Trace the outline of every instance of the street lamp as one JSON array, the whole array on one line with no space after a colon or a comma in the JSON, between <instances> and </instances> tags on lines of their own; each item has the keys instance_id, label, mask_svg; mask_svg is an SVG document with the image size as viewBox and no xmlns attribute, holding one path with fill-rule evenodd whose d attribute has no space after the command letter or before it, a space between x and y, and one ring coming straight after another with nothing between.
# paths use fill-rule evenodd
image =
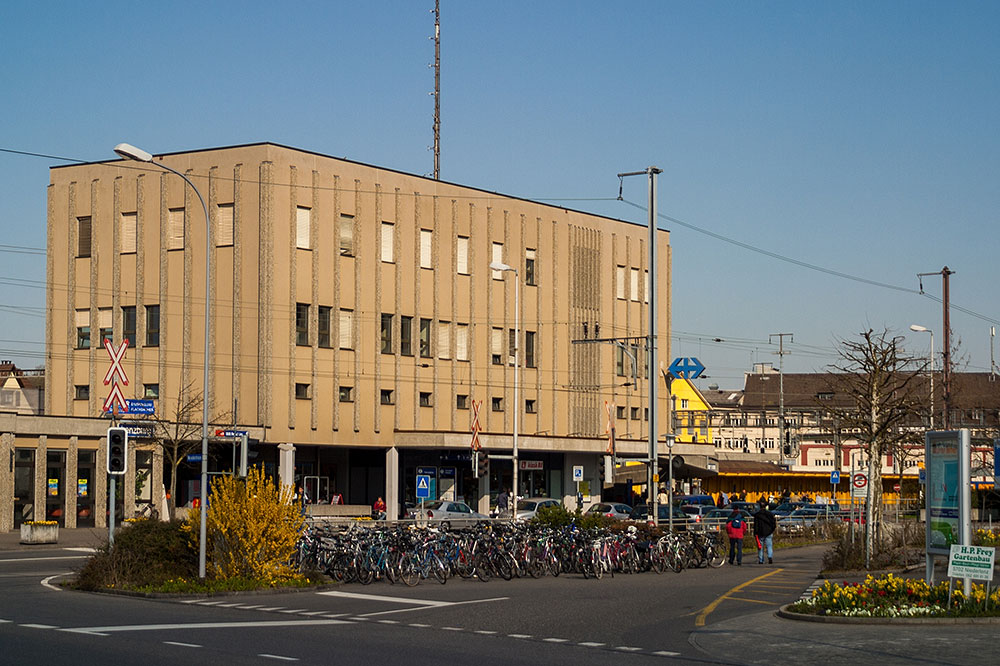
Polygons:
<instances>
[{"instance_id":1,"label":"street lamp","mask_svg":"<svg viewBox=\"0 0 1000 666\"><path fill-rule=\"evenodd\" d=\"M154 162L152 154L126 143L120 143L114 147L114 152L123 158L151 164L179 176L192 188L202 204L205 217L205 308L204 359L202 421L200 526L199 545L199 577L203 580L206 576L206 539L208 464L208 423L210 351L209 344L211 325L210 297L211 271L210 259L211 255L209 220L208 208L199 190L186 175L162 163Z\"/></svg>"},{"instance_id":2,"label":"street lamp","mask_svg":"<svg viewBox=\"0 0 1000 666\"><path fill-rule=\"evenodd\" d=\"M926 332L930 334L930 351L929 355L930 369L930 429L933 430L934 396L934 344L933 331L921 325L914 324L910 326L910 330L916 332Z\"/></svg>"},{"instance_id":3,"label":"street lamp","mask_svg":"<svg viewBox=\"0 0 1000 666\"><path fill-rule=\"evenodd\" d=\"M503 272L513 272L515 276L515 331L514 354L514 404L512 450L512 459L513 465L512 482L513 488L511 514L512 521L516 519L516 513L518 490L518 439L520 406L519 389L519 370L520 360L519 356L520 336L519 302L520 282L518 270L510 265L495 261L490 263L490 269Z\"/></svg>"}]
</instances>

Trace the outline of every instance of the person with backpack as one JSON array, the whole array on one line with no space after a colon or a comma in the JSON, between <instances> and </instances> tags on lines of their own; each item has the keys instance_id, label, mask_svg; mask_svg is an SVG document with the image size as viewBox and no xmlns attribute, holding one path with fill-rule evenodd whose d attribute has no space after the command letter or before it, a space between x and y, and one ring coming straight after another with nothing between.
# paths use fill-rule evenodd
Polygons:
<instances>
[{"instance_id":1,"label":"person with backpack","mask_svg":"<svg viewBox=\"0 0 1000 666\"><path fill-rule=\"evenodd\" d=\"M767 560L769 564L773 563L773 535L776 529L776 516L768 509L768 505L762 499L760 503L759 510L754 515L754 530L757 542L758 554L758 564L764 564L764 555L766 549Z\"/></svg>"},{"instance_id":2,"label":"person with backpack","mask_svg":"<svg viewBox=\"0 0 1000 666\"><path fill-rule=\"evenodd\" d=\"M737 566L741 566L742 562L742 546L747 527L739 510L734 508L730 516L725 523L726 532L730 542L730 547L728 560L730 565L734 564L734 559Z\"/></svg>"}]
</instances>

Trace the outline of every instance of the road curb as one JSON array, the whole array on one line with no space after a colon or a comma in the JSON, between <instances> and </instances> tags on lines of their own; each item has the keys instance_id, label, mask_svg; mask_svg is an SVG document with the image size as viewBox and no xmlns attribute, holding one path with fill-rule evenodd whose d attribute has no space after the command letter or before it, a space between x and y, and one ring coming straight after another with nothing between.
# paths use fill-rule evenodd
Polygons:
<instances>
[{"instance_id":1,"label":"road curb","mask_svg":"<svg viewBox=\"0 0 1000 666\"><path fill-rule=\"evenodd\" d=\"M776 611L775 615L780 618L795 621L833 624L880 625L962 625L974 624L1000 625L1000 617L900 617L896 618L882 617L851 617L831 615L815 615L792 612L788 609L794 604L787 604Z\"/></svg>"}]
</instances>

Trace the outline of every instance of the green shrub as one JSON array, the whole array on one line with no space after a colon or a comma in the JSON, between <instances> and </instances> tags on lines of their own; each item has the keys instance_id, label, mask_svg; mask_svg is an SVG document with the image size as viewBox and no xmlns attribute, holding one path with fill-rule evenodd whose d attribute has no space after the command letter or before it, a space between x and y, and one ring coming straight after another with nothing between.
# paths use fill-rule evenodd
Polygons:
<instances>
[{"instance_id":1,"label":"green shrub","mask_svg":"<svg viewBox=\"0 0 1000 666\"><path fill-rule=\"evenodd\" d=\"M531 522L535 524L544 525L551 527L564 527L570 524L575 516L561 505L539 508Z\"/></svg>"},{"instance_id":2,"label":"green shrub","mask_svg":"<svg viewBox=\"0 0 1000 666\"><path fill-rule=\"evenodd\" d=\"M142 520L127 524L116 533L114 545L106 544L84 564L73 583L75 587L85 590L116 589L134 589L159 586L170 580L197 577L197 550L192 549L180 521L164 522L149 520Z\"/></svg>"}]
</instances>

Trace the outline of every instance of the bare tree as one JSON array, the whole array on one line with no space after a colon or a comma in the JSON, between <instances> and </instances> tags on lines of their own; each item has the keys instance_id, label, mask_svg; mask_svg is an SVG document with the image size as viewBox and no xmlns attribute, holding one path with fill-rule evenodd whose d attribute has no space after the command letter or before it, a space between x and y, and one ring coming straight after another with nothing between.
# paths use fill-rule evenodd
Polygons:
<instances>
[{"instance_id":1,"label":"bare tree","mask_svg":"<svg viewBox=\"0 0 1000 666\"><path fill-rule=\"evenodd\" d=\"M191 382L179 389L177 399L172 410L167 409L165 415L159 415L149 418L148 423L152 428L152 443L162 449L165 467L169 466L171 472L168 504L169 516L175 516L178 469L188 454L201 452L202 409L203 411L202 394L193 390L194 383ZM224 422L225 415L210 419L214 423Z\"/></svg>"},{"instance_id":2,"label":"bare tree","mask_svg":"<svg viewBox=\"0 0 1000 666\"><path fill-rule=\"evenodd\" d=\"M918 417L924 397L917 394L919 387L916 377L924 370L924 363L904 352L902 346L903 336L894 336L887 328L878 333L871 329L861 333L858 340L840 340L838 353L841 361L830 365L830 386L846 395L847 401L831 408L841 427L855 430L859 444L866 453L868 463L869 507L866 535L867 553L874 553L876 545L882 543L885 537L881 513L882 499L882 459L888 453L900 453L913 438L913 433L909 427Z\"/></svg>"}]
</instances>

